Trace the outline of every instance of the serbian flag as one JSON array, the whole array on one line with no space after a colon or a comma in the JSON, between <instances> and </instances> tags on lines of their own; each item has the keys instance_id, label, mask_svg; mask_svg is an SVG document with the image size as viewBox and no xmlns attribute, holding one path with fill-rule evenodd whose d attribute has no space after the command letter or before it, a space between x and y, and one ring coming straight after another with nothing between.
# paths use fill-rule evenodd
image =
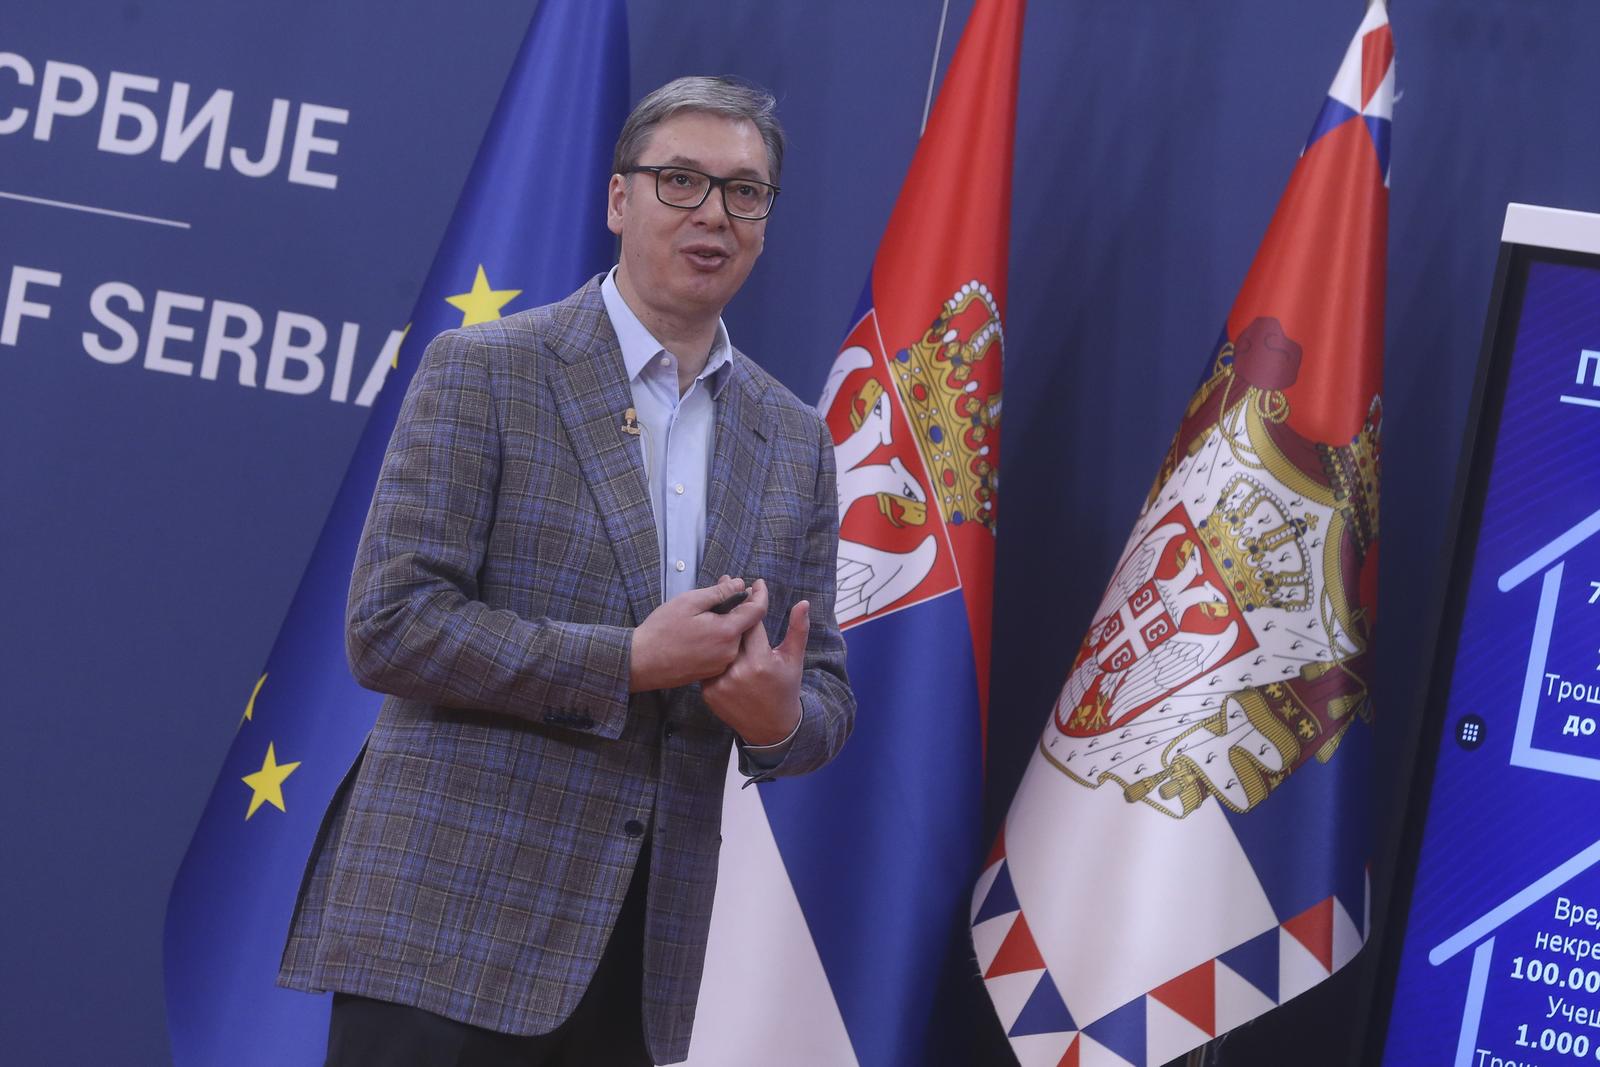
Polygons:
<instances>
[{"instance_id":1,"label":"serbian flag","mask_svg":"<svg viewBox=\"0 0 1600 1067\"><path fill-rule=\"evenodd\" d=\"M838 759L815 774L747 790L731 775L725 804L723 857L690 1063L794 1065L921 1065L942 1060L956 1013L936 1009L947 956L963 939L966 889L981 865L982 765L989 663L1005 298L1017 71L1024 11L1022 0L979 0L962 36L877 254L868 284L818 404L835 441L841 522L836 611L848 644L849 670L859 709L854 733Z\"/></svg>"},{"instance_id":2,"label":"serbian flag","mask_svg":"<svg viewBox=\"0 0 1600 1067\"><path fill-rule=\"evenodd\" d=\"M1381 377L1393 48L1384 5L1370 5L1328 93L1298 162L1083 641L1064 657L1067 676L972 898L972 940L993 1004L1022 1065L1143 1066L1165 1063L1312 987L1352 959L1367 937L1373 643Z\"/></svg>"}]
</instances>

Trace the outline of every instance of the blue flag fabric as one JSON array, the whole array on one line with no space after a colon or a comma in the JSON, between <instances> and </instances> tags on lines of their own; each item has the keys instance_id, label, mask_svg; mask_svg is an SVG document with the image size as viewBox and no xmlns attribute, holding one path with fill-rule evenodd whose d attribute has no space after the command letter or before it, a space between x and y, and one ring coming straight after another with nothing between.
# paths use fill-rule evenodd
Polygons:
<instances>
[{"instance_id":1,"label":"blue flag fabric","mask_svg":"<svg viewBox=\"0 0 1600 1067\"><path fill-rule=\"evenodd\" d=\"M301 876L325 808L376 716L382 697L357 686L346 664L343 638L345 599L362 524L410 375L427 340L442 331L559 299L612 261L612 240L603 223L611 146L628 107L628 46L623 0L542 0L530 25L417 305L409 332L374 409L178 874L168 904L164 949L169 1036L176 1065L321 1063L326 1041L329 1000L275 987L275 976Z\"/></svg>"}]
</instances>

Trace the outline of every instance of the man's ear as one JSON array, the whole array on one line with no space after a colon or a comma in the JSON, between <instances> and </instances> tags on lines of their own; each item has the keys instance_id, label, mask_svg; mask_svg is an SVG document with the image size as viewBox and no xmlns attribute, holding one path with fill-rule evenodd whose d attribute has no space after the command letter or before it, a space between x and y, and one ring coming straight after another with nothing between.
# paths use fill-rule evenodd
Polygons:
<instances>
[{"instance_id":1,"label":"man's ear","mask_svg":"<svg viewBox=\"0 0 1600 1067\"><path fill-rule=\"evenodd\" d=\"M608 188L607 207L607 228L614 234L620 235L622 231L624 212L627 194L627 178L620 174L612 174Z\"/></svg>"}]
</instances>

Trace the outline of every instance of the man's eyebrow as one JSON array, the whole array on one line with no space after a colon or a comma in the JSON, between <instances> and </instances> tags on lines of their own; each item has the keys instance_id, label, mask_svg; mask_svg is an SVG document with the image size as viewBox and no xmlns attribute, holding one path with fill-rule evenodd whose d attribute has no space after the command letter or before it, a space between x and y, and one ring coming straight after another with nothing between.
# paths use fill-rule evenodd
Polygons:
<instances>
[{"instance_id":1,"label":"man's eyebrow","mask_svg":"<svg viewBox=\"0 0 1600 1067\"><path fill-rule=\"evenodd\" d=\"M663 165L683 167L698 170L704 173L711 173L701 162L693 158L680 155L671 156ZM727 175L715 175L719 177L728 177L749 178L766 183L770 182L761 172L749 167L742 167Z\"/></svg>"}]
</instances>

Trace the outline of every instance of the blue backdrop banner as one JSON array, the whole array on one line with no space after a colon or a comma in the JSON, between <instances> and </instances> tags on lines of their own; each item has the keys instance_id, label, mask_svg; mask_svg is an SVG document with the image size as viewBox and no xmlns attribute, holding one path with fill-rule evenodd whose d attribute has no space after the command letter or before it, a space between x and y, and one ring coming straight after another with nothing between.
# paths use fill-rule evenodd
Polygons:
<instances>
[{"instance_id":1,"label":"blue backdrop banner","mask_svg":"<svg viewBox=\"0 0 1600 1067\"><path fill-rule=\"evenodd\" d=\"M383 454L415 363L427 340L440 332L560 298L611 262L611 240L602 220L611 144L629 103L626 17L622 1L543 0L529 28L420 298L406 340L395 347L395 359L272 652L249 700L233 744L173 887L165 927L165 974L170 1041L175 1064L288 1064L321 1062L326 1032L328 1000L279 989L273 984L295 894L325 806L354 759L377 712L381 697L357 687L344 661L344 600L360 531Z\"/></svg>"}]
</instances>

